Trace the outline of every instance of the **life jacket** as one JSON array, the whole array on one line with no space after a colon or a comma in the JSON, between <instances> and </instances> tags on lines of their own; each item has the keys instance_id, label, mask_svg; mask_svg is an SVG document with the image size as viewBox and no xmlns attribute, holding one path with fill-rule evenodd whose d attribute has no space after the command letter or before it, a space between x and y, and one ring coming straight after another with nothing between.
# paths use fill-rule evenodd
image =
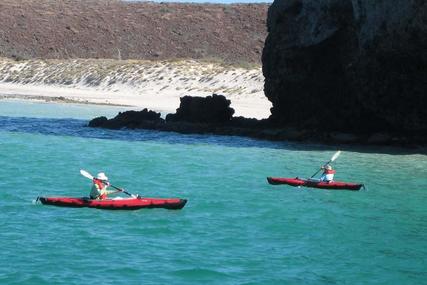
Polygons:
<instances>
[{"instance_id":1,"label":"life jacket","mask_svg":"<svg viewBox=\"0 0 427 285\"><path fill-rule=\"evenodd\" d=\"M105 186L106 185L102 182L103 181L95 178L93 179L93 183L97 185L99 190L103 189ZM98 197L98 198L102 200L105 199L109 198L108 197L106 193L102 194Z\"/></svg>"},{"instance_id":2,"label":"life jacket","mask_svg":"<svg viewBox=\"0 0 427 285\"><path fill-rule=\"evenodd\" d=\"M322 181L330 182L333 181L334 175L336 172L335 170L331 169L332 170L325 169L323 174L321 178Z\"/></svg>"}]
</instances>

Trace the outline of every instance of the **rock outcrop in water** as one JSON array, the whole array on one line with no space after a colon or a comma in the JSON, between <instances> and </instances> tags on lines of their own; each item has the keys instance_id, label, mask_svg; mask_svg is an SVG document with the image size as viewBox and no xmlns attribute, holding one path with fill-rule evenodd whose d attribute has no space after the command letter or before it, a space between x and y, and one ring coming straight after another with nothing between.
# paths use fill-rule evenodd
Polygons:
<instances>
[{"instance_id":1,"label":"rock outcrop in water","mask_svg":"<svg viewBox=\"0 0 427 285\"><path fill-rule=\"evenodd\" d=\"M231 101L226 99L225 96L213 94L212 96L202 97L185 96L180 98L180 105L175 114L168 114L166 118L166 122L185 122L196 123L219 124L226 124L230 122L235 111L230 107Z\"/></svg>"},{"instance_id":2,"label":"rock outcrop in water","mask_svg":"<svg viewBox=\"0 0 427 285\"><path fill-rule=\"evenodd\" d=\"M208 134L244 136L263 139L274 140L309 141L314 142L348 144L394 145L414 147L427 145L427 137L408 137L403 135L395 136L383 132L371 134L355 134L339 132L327 132L314 129L301 129L293 127L280 127L270 119L259 120L232 116L234 111L230 106L230 102L223 95L214 95L206 97L193 97L189 96L181 97L181 103L175 114L168 114L165 120L161 118L161 114L149 110L120 112L117 116L111 119L104 117L95 118L89 122L89 127L116 129L145 129L163 131L171 131L186 134Z\"/></svg>"},{"instance_id":3,"label":"rock outcrop in water","mask_svg":"<svg viewBox=\"0 0 427 285\"><path fill-rule=\"evenodd\" d=\"M417 140L425 140L427 132L427 2L416 0L324 0L275 0L269 9L267 23L269 32L263 52L263 72L265 76L265 94L273 104L271 121L279 127L296 127L300 129L316 129L322 131L338 131L359 134L372 134L378 132L391 133L413 137ZM388 135L377 134L372 140L383 139Z\"/></svg>"},{"instance_id":4,"label":"rock outcrop in water","mask_svg":"<svg viewBox=\"0 0 427 285\"><path fill-rule=\"evenodd\" d=\"M89 122L89 127L99 127L113 129L119 129L124 127L134 129L156 129L157 125L165 123L161 116L160 118L161 114L147 109L146 108L141 111L132 111L121 112L115 117L111 119L107 119L105 116L95 118Z\"/></svg>"},{"instance_id":5,"label":"rock outcrop in water","mask_svg":"<svg viewBox=\"0 0 427 285\"><path fill-rule=\"evenodd\" d=\"M234 110L230 106L231 102L221 95L212 94L212 96L204 97L195 97L187 96L181 97L181 103L175 114L168 114L165 120L161 118L161 114L145 109L141 111L131 111L121 112L115 117L111 119L104 117L98 117L91 120L87 126L91 127L117 129L125 128L134 129L148 129L164 131L172 131L186 134L191 133L204 134L209 133L227 135L237 135L267 138L269 133L266 129L268 126L268 120L249 119L242 117L233 117Z\"/></svg>"}]
</instances>

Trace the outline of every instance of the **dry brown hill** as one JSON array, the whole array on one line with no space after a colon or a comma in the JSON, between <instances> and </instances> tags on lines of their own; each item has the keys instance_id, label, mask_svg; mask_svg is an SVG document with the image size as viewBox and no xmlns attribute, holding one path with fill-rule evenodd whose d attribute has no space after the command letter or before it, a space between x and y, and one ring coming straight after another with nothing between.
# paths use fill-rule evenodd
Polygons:
<instances>
[{"instance_id":1,"label":"dry brown hill","mask_svg":"<svg viewBox=\"0 0 427 285\"><path fill-rule=\"evenodd\" d=\"M231 5L209 4L189 4L115 1L111 0L1 0L0 5L0 56L19 58L104 58L127 59L211 58L216 58L229 62L246 62L259 63L266 34L266 19L268 4L239 4Z\"/></svg>"}]
</instances>

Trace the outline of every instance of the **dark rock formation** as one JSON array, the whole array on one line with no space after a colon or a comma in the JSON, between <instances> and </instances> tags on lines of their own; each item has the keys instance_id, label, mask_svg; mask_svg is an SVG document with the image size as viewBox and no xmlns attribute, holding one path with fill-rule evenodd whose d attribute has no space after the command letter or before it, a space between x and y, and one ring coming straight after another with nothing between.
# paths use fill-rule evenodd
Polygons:
<instances>
[{"instance_id":1,"label":"dark rock formation","mask_svg":"<svg viewBox=\"0 0 427 285\"><path fill-rule=\"evenodd\" d=\"M226 99L223 95L219 95L213 94L212 96L202 97L185 96L180 98L180 105L175 114L168 114L165 121L172 122L184 122L208 124L220 124L229 123L235 110L230 107L231 101Z\"/></svg>"},{"instance_id":2,"label":"dark rock formation","mask_svg":"<svg viewBox=\"0 0 427 285\"><path fill-rule=\"evenodd\" d=\"M182 97L180 106L175 114L168 114L165 121L160 116L160 114L149 110L120 112L117 116L111 119L104 117L99 117L92 119L89 123L89 127L94 127L115 129L128 128L133 129L137 128L146 129L154 129L164 131L173 131L186 134L191 133L205 134L208 133L230 135L243 135L257 137L257 133L262 132L262 129L268 127L269 124L267 120L248 119L243 117L232 117L234 109L230 108L230 101L223 96L214 94L212 96L202 97L194 97L188 96Z\"/></svg>"},{"instance_id":3,"label":"dark rock formation","mask_svg":"<svg viewBox=\"0 0 427 285\"><path fill-rule=\"evenodd\" d=\"M146 108L141 111L132 111L120 112L117 116L112 119L108 119L103 116L92 119L89 123L89 127L98 127L114 129L118 129L126 127L132 129L140 128L147 129L155 129L158 124L163 124L164 120L160 116L162 114L146 109Z\"/></svg>"},{"instance_id":4,"label":"dark rock formation","mask_svg":"<svg viewBox=\"0 0 427 285\"><path fill-rule=\"evenodd\" d=\"M394 133L423 138L427 133L427 2L416 0L327 0L275 0L268 12L268 34L263 52L263 70L265 77L265 94L273 104L271 119L277 126L372 135L376 133ZM380 142L389 141L389 135L376 136L371 137L371 142ZM338 135L337 139L353 141L357 139Z\"/></svg>"},{"instance_id":5,"label":"dark rock formation","mask_svg":"<svg viewBox=\"0 0 427 285\"><path fill-rule=\"evenodd\" d=\"M90 127L106 127L109 121L107 117L103 116L99 117L97 117L91 120L88 125Z\"/></svg>"},{"instance_id":6,"label":"dark rock formation","mask_svg":"<svg viewBox=\"0 0 427 285\"><path fill-rule=\"evenodd\" d=\"M315 129L307 129L292 127L280 127L269 119L258 120L241 117L232 117L233 110L229 107L230 101L219 95L204 97L192 97L186 96L181 99L181 104L176 113L167 115L165 120L161 119L160 114L146 109L139 111L128 111L119 113L115 118L98 117L89 122L89 127L116 129L126 128L133 129L147 129L163 131L171 131L186 134L212 134L223 135L244 136L262 139L278 140L304 141L340 144L356 144L387 145L404 146L414 148L427 145L427 137L422 135L409 137L401 134L395 135L386 132L369 134L358 134L346 132L323 131Z\"/></svg>"}]
</instances>

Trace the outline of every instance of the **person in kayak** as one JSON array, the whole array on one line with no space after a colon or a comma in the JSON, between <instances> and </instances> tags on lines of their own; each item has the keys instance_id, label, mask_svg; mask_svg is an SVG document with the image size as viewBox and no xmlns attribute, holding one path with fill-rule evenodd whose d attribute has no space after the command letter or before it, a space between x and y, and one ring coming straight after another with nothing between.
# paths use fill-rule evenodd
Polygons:
<instances>
[{"instance_id":1,"label":"person in kayak","mask_svg":"<svg viewBox=\"0 0 427 285\"><path fill-rule=\"evenodd\" d=\"M320 178L320 181L327 182L329 182L328 183L333 181L334 176L336 172L337 171L333 170L331 165L328 164L321 167L324 171Z\"/></svg>"},{"instance_id":2,"label":"person in kayak","mask_svg":"<svg viewBox=\"0 0 427 285\"><path fill-rule=\"evenodd\" d=\"M97 177L93 179L93 183L90 194L90 198L92 199L96 199L103 200L108 198L108 194L111 194L116 193L121 191L117 191L107 190L107 188L110 184L108 180L108 177L104 174L106 173L100 172L102 173L98 173Z\"/></svg>"}]
</instances>

